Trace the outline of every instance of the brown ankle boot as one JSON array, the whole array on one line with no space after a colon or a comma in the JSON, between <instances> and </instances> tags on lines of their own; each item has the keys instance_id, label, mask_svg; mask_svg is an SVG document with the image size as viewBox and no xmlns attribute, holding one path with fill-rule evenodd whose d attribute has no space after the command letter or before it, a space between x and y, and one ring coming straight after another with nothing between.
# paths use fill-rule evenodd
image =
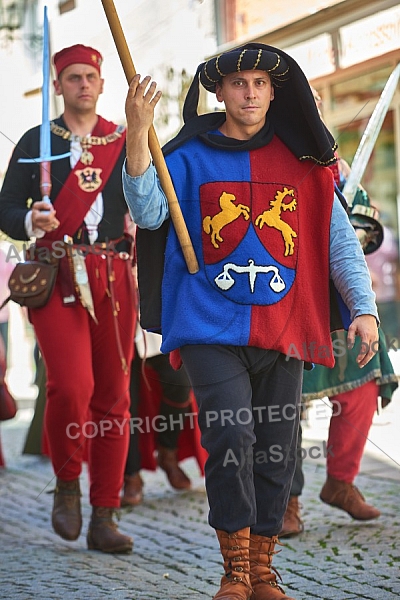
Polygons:
<instances>
[{"instance_id":1,"label":"brown ankle boot","mask_svg":"<svg viewBox=\"0 0 400 600\"><path fill-rule=\"evenodd\" d=\"M190 489L191 485L191 481L190 480L179 466L177 458L177 449L170 449L160 446L158 448L158 466L165 471L170 484L174 489L181 490Z\"/></svg>"},{"instance_id":2,"label":"brown ankle boot","mask_svg":"<svg viewBox=\"0 0 400 600\"><path fill-rule=\"evenodd\" d=\"M234 533L229 534L221 530L216 530L222 556L224 560L224 569L225 573L221 580L221 588L212 600L249 600L252 596L252 589L250 584L249 569L249 554L250 528L245 528Z\"/></svg>"},{"instance_id":3,"label":"brown ankle boot","mask_svg":"<svg viewBox=\"0 0 400 600\"><path fill-rule=\"evenodd\" d=\"M52 525L55 532L61 537L66 540L72 541L77 539L80 534L82 525L81 506L80 499L81 495L80 488L79 479L67 481L57 478L56 487L54 491L54 500L52 514Z\"/></svg>"},{"instance_id":4,"label":"brown ankle boot","mask_svg":"<svg viewBox=\"0 0 400 600\"><path fill-rule=\"evenodd\" d=\"M253 590L253 594L250 600L294 600L293 598L286 595L278 583L275 573L275 569L271 566L273 555L276 554L275 545L279 543L278 536L268 537L251 534L250 539L249 558L250 556L250 580Z\"/></svg>"},{"instance_id":5,"label":"brown ankle boot","mask_svg":"<svg viewBox=\"0 0 400 600\"><path fill-rule=\"evenodd\" d=\"M304 526L303 522L301 518L300 510L300 506L298 496L290 496L287 508L285 513L281 531L279 534L279 537L292 537L298 535L304 531Z\"/></svg>"},{"instance_id":6,"label":"brown ankle boot","mask_svg":"<svg viewBox=\"0 0 400 600\"><path fill-rule=\"evenodd\" d=\"M117 525L112 518L115 509L106 507L92 507L92 515L87 535L87 543L89 549L99 550L106 553L131 553L133 546L133 540L129 537L120 533L117 529Z\"/></svg>"},{"instance_id":7,"label":"brown ankle boot","mask_svg":"<svg viewBox=\"0 0 400 600\"><path fill-rule=\"evenodd\" d=\"M143 481L139 473L136 473L132 475L124 475L124 487L123 494L120 501L121 507L136 506L142 502L143 498Z\"/></svg>"},{"instance_id":8,"label":"brown ankle boot","mask_svg":"<svg viewBox=\"0 0 400 600\"><path fill-rule=\"evenodd\" d=\"M372 506L366 503L363 496L355 485L341 481L328 476L320 494L320 499L327 504L341 509L348 513L354 519L364 521L378 518L381 514L379 510Z\"/></svg>"}]
</instances>

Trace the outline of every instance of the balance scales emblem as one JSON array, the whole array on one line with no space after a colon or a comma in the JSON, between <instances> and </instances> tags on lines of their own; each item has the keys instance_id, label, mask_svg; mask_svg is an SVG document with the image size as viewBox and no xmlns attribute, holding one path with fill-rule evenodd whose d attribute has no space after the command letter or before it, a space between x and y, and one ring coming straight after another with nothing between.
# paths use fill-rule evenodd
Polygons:
<instances>
[{"instance_id":1,"label":"balance scales emblem","mask_svg":"<svg viewBox=\"0 0 400 600\"><path fill-rule=\"evenodd\" d=\"M235 284L235 280L232 276L229 271L232 271L238 273L248 273L250 287L252 294L254 291L256 278L258 273L264 273L273 272L274 274L269 283L269 285L274 292L278 293L284 290L286 286L279 273L279 269L274 266L256 266L253 259L248 259L248 266L242 266L231 263L225 263L223 270L214 280L217 286L222 290L227 291Z\"/></svg>"}]
</instances>

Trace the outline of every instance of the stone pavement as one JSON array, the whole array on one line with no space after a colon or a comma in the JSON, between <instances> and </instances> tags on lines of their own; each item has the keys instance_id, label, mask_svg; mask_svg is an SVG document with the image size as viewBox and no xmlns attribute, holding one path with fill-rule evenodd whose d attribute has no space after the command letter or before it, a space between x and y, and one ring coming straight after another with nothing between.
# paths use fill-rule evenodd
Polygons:
<instances>
[{"instance_id":1,"label":"stone pavement","mask_svg":"<svg viewBox=\"0 0 400 600\"><path fill-rule=\"evenodd\" d=\"M7 468L0 470L0 599L9 600L87 600L172 600L211 599L216 592L221 574L221 559L215 535L207 523L208 506L203 483L193 460L185 461L184 467L193 480L193 491L178 494L169 487L162 472L144 472L145 502L130 512L121 512L120 530L134 537L135 545L133 555L115 556L87 550L85 536L90 513L88 501L86 472L82 477L84 526L80 538L70 544L52 533L50 518L53 495L46 493L54 488L52 469L47 459L21 454L33 407L36 391L31 383L33 337L20 318L14 318L8 377L10 386L18 401L20 409L15 419L0 425L1 440ZM304 466L306 483L302 498L305 531L301 536L286 541L281 553L273 561L282 576L287 593L298 600L393 600L400 597L400 445L399 441L400 393L398 389L392 403L374 419L357 483L369 501L382 509L382 517L375 522L363 523L354 521L345 513L329 507L319 501L318 495L325 478L325 458L309 458L322 452L329 422L329 411L324 400L313 403L303 432L304 444L307 454ZM391 356L396 372L400 374L400 351Z\"/></svg>"},{"instance_id":2,"label":"stone pavement","mask_svg":"<svg viewBox=\"0 0 400 600\"><path fill-rule=\"evenodd\" d=\"M193 461L185 461L184 465L194 482L193 491L178 493L169 487L162 472L144 472L145 498L143 505L121 514L120 530L133 536L135 541L134 554L125 556L109 555L87 550L85 537L90 511L87 499L87 476L83 477L83 499L84 528L78 541L70 543L62 540L52 532L50 521L52 495L47 493L54 485L51 467L45 458L20 455L33 409L22 408L15 419L1 425L2 444L7 464L0 474L0 598L26 600L114 599L123 600L170 600L211 599L216 592L221 574L221 562L215 534L207 523L207 503L203 482ZM286 591L297 600L393 600L400 597L400 448L397 425L400 421L400 403L398 398L374 421L362 471L356 482L370 501L382 509L382 517L373 523L356 523L347 514L322 504L317 497L325 476L324 459L305 459L306 486L302 499L304 509L305 531L301 536L286 541L281 553L274 560L275 566L283 576ZM313 407L309 420L304 428L305 448L322 447L321 440L325 439L328 419L323 417L322 404Z\"/></svg>"}]
</instances>

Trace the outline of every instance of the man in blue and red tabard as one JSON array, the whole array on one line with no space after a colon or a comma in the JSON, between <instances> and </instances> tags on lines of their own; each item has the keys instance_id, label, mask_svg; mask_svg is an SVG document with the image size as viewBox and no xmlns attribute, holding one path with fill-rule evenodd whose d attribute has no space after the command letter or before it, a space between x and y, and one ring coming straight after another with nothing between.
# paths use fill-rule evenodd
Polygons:
<instances>
[{"instance_id":1,"label":"man in blue and red tabard","mask_svg":"<svg viewBox=\"0 0 400 600\"><path fill-rule=\"evenodd\" d=\"M333 139L320 120L306 77L294 60L281 50L260 44L250 44L224 53L200 65L187 95L183 112L185 127L164 149L166 160L199 264L199 272L189 274L173 227L169 227L169 207L149 158L148 133L160 94L149 77L134 76L126 98L127 132L127 157L123 174L124 193L133 219L138 227L137 245L141 322L146 329L162 329L162 352L170 352L175 365L182 359L198 404L202 446L209 452L205 470L210 525L216 530L226 571L214 600L290 600L278 583L271 564L289 495L298 428L303 365L307 361L333 366L334 359L330 336L330 276L350 312L349 343L359 334L365 344L357 362L363 367L373 355L372 343L378 340L376 307L364 255L344 209L334 192L332 172L324 166L335 161ZM225 104L225 111L198 116L199 82ZM161 322L151 308L160 303L160 290L155 289L155 272L149 265L153 257L162 268ZM155 245L164 236L167 245Z\"/></svg>"},{"instance_id":2,"label":"man in blue and red tabard","mask_svg":"<svg viewBox=\"0 0 400 600\"><path fill-rule=\"evenodd\" d=\"M129 439L129 367L132 357L134 328L136 320L135 284L132 277L131 241L124 236L124 219L127 212L121 185L121 171L125 153L125 129L96 114L97 99L104 89L101 71L102 56L96 49L79 44L63 49L53 56L56 72L55 93L64 99L64 113L51 123L51 150L53 156L71 153L67 157L51 162L51 205L41 200L39 165L34 163L20 163L19 158L40 157L40 128L36 127L25 133L14 150L0 195L0 228L13 239L22 240L36 239L36 256L60 261L56 285L49 302L41 308L30 309L29 314L46 367L47 389L45 429L56 480L52 518L53 529L65 540L78 539L82 525L79 478L84 455L85 441L89 437L87 452L90 480L90 499L92 514L87 536L88 548L107 552L131 552L133 543L131 538L119 532L113 518L113 512L118 506ZM67 253L62 243L65 236L71 237Z\"/></svg>"}]
</instances>

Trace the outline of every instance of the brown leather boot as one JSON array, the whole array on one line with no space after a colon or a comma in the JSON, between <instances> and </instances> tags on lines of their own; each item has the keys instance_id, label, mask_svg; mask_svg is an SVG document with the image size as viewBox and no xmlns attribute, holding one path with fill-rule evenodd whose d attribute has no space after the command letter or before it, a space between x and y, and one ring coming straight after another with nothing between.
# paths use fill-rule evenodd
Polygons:
<instances>
[{"instance_id":1,"label":"brown leather boot","mask_svg":"<svg viewBox=\"0 0 400 600\"><path fill-rule=\"evenodd\" d=\"M128 536L122 534L117 530L117 526L112 517L115 509L107 507L92 507L92 514L87 535L87 543L89 549L99 550L106 553L131 553L133 546L133 540Z\"/></svg>"},{"instance_id":2,"label":"brown leather boot","mask_svg":"<svg viewBox=\"0 0 400 600\"><path fill-rule=\"evenodd\" d=\"M343 510L349 514L354 519L363 521L375 519L381 515L380 511L371 505L367 504L363 496L356 486L336 479L328 475L327 479L320 493L320 499L325 503Z\"/></svg>"},{"instance_id":3,"label":"brown leather boot","mask_svg":"<svg viewBox=\"0 0 400 600\"><path fill-rule=\"evenodd\" d=\"M294 600L293 598L286 595L283 590L277 582L277 578L275 573L275 569L271 566L273 555L277 553L274 549L276 544L280 544L277 536L272 537L268 537L251 534L250 539L249 558L250 556L250 580L253 590L253 594L250 600Z\"/></svg>"},{"instance_id":4,"label":"brown leather boot","mask_svg":"<svg viewBox=\"0 0 400 600\"><path fill-rule=\"evenodd\" d=\"M245 528L234 533L229 534L221 530L216 530L222 556L224 560L224 569L225 573L221 580L221 588L212 600L249 600L252 596L252 589L250 584L249 569L249 554L250 528Z\"/></svg>"},{"instance_id":5,"label":"brown leather boot","mask_svg":"<svg viewBox=\"0 0 400 600\"><path fill-rule=\"evenodd\" d=\"M171 449L160 446L158 448L158 466L165 471L170 484L174 489L181 490L190 489L191 485L191 481L179 466L177 458L177 449Z\"/></svg>"},{"instance_id":6,"label":"brown leather boot","mask_svg":"<svg viewBox=\"0 0 400 600\"><path fill-rule=\"evenodd\" d=\"M52 525L55 532L61 537L66 540L72 541L77 539L80 534L82 526L81 505L80 499L81 495L80 488L79 479L67 481L57 478L56 485L54 492L54 500L52 514Z\"/></svg>"},{"instance_id":7,"label":"brown leather boot","mask_svg":"<svg viewBox=\"0 0 400 600\"><path fill-rule=\"evenodd\" d=\"M282 528L279 537L287 537L287 538L296 536L304 531L304 526L303 522L301 518L300 510L300 506L298 496L290 496L287 508L285 513Z\"/></svg>"},{"instance_id":8,"label":"brown leather boot","mask_svg":"<svg viewBox=\"0 0 400 600\"><path fill-rule=\"evenodd\" d=\"M124 487L123 494L120 501L121 507L136 506L142 502L143 498L143 481L139 473L136 473L132 475L124 475Z\"/></svg>"}]
</instances>

